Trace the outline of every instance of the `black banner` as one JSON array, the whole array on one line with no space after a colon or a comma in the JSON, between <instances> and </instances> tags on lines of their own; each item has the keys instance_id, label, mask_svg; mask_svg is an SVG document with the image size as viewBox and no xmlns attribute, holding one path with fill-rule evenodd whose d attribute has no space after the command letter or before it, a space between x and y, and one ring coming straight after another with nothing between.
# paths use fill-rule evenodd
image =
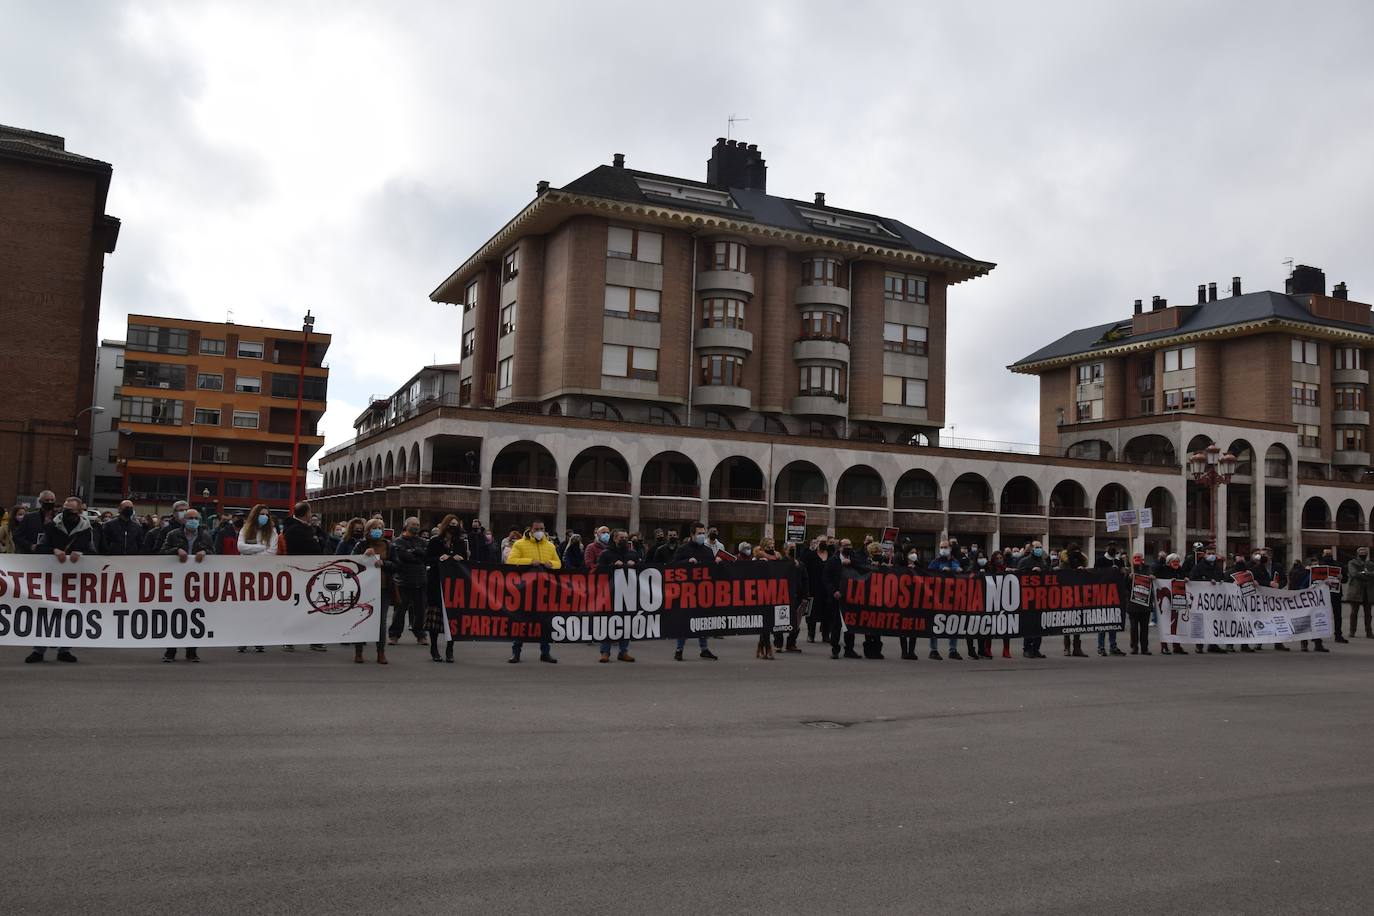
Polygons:
<instances>
[{"instance_id":1,"label":"black banner","mask_svg":"<svg viewBox=\"0 0 1374 916\"><path fill-rule=\"evenodd\" d=\"M441 592L451 637L458 640L514 640L566 642L667 639L751 633L793 626L799 569L789 561L747 561L706 565L646 566L611 570L554 570L450 562L442 572Z\"/></svg>"},{"instance_id":2,"label":"black banner","mask_svg":"<svg viewBox=\"0 0 1374 916\"><path fill-rule=\"evenodd\" d=\"M881 567L868 570L845 569L841 616L848 629L882 635L931 637L1014 638L1123 630L1129 592L1125 576L1112 570L1065 570L1047 574L1005 574L982 577L911 570L899 567Z\"/></svg>"}]
</instances>

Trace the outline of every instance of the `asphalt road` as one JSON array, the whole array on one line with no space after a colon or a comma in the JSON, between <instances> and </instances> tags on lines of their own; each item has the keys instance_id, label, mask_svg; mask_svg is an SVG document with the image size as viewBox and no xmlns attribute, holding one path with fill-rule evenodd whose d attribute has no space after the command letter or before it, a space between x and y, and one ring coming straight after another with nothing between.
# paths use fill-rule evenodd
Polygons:
<instances>
[{"instance_id":1,"label":"asphalt road","mask_svg":"<svg viewBox=\"0 0 1374 916\"><path fill-rule=\"evenodd\" d=\"M672 662L670 643L637 645L638 664L597 665L592 647L560 647L560 665L506 665L503 646L462 644L458 665L432 664L419 646L395 647L391 666L353 665L348 650L256 656L209 650L205 663L165 665L144 653L84 651L80 665L22 665L22 649L0 653L0 913L36 913L923 913L1369 913L1367 866L1374 830L1370 685L1374 674L1374 639L1316 654L1064 659L1041 661L832 661L816 648L772 662L756 661L748 638L713 641L721 660Z\"/></svg>"}]
</instances>

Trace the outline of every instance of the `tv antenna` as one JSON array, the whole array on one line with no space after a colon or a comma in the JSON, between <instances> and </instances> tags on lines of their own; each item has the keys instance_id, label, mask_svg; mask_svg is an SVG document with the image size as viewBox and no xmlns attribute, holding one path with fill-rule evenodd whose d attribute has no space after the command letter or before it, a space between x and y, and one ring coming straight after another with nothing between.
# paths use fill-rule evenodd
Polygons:
<instances>
[{"instance_id":1,"label":"tv antenna","mask_svg":"<svg viewBox=\"0 0 1374 916\"><path fill-rule=\"evenodd\" d=\"M1290 257L1285 259L1280 263L1285 267L1291 272L1293 268L1294 264L1294 259Z\"/></svg>"},{"instance_id":2,"label":"tv antenna","mask_svg":"<svg viewBox=\"0 0 1374 916\"><path fill-rule=\"evenodd\" d=\"M745 122L751 120L748 118L742 118L732 113L727 119L727 139L731 139L732 130L735 123L740 122Z\"/></svg>"}]
</instances>

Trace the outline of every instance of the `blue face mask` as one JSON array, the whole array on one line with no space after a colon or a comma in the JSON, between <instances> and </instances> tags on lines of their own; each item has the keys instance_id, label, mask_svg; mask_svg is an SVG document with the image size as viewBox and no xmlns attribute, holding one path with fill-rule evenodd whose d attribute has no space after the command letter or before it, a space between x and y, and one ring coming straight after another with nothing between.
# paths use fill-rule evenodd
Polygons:
<instances>
[{"instance_id":1,"label":"blue face mask","mask_svg":"<svg viewBox=\"0 0 1374 916\"><path fill-rule=\"evenodd\" d=\"M188 531L193 532L198 530L200 523L199 519L190 518L184 520L184 526Z\"/></svg>"},{"instance_id":2,"label":"blue face mask","mask_svg":"<svg viewBox=\"0 0 1374 916\"><path fill-rule=\"evenodd\" d=\"M257 522L259 526L266 526L269 520L269 516L265 514L259 514L257 517Z\"/></svg>"},{"instance_id":3,"label":"blue face mask","mask_svg":"<svg viewBox=\"0 0 1374 916\"><path fill-rule=\"evenodd\" d=\"M368 533L370 539L376 540L381 538L383 533L382 529L371 529Z\"/></svg>"},{"instance_id":4,"label":"blue face mask","mask_svg":"<svg viewBox=\"0 0 1374 916\"><path fill-rule=\"evenodd\" d=\"M1039 557L1043 556L1043 548L1033 548L1032 552L1034 556Z\"/></svg>"},{"instance_id":5,"label":"blue face mask","mask_svg":"<svg viewBox=\"0 0 1374 916\"><path fill-rule=\"evenodd\" d=\"M601 543L609 543L610 539L610 533L602 533L597 537Z\"/></svg>"}]
</instances>

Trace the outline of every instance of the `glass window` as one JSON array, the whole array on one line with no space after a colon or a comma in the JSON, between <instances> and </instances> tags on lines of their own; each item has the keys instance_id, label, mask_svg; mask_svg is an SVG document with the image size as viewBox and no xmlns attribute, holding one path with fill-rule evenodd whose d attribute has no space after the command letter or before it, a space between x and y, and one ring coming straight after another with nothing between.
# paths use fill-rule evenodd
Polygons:
<instances>
[{"instance_id":1,"label":"glass window","mask_svg":"<svg viewBox=\"0 0 1374 916\"><path fill-rule=\"evenodd\" d=\"M462 334L462 347L461 354L462 358L466 358L474 353L475 349L475 330L470 329Z\"/></svg>"},{"instance_id":2,"label":"glass window","mask_svg":"<svg viewBox=\"0 0 1374 916\"><path fill-rule=\"evenodd\" d=\"M1294 405L1315 407L1319 405L1319 385L1311 383L1294 382L1292 390L1292 397Z\"/></svg>"},{"instance_id":3,"label":"glass window","mask_svg":"<svg viewBox=\"0 0 1374 916\"><path fill-rule=\"evenodd\" d=\"M508 282L516 278L519 272L519 250L518 248L507 253L503 261L503 283Z\"/></svg>"},{"instance_id":4,"label":"glass window","mask_svg":"<svg viewBox=\"0 0 1374 916\"><path fill-rule=\"evenodd\" d=\"M618 317L628 317L630 310L630 287L607 285L605 289L604 310L606 314Z\"/></svg>"},{"instance_id":5,"label":"glass window","mask_svg":"<svg viewBox=\"0 0 1374 916\"><path fill-rule=\"evenodd\" d=\"M226 351L226 342L222 339L211 339L201 337L199 345L199 350L201 354L208 355L224 355Z\"/></svg>"},{"instance_id":6,"label":"glass window","mask_svg":"<svg viewBox=\"0 0 1374 916\"><path fill-rule=\"evenodd\" d=\"M1166 350L1163 357L1164 371L1168 372L1191 369L1195 368L1195 360L1196 352L1195 347L1184 347Z\"/></svg>"},{"instance_id":7,"label":"glass window","mask_svg":"<svg viewBox=\"0 0 1374 916\"><path fill-rule=\"evenodd\" d=\"M840 260L822 257L802 259L802 284L812 286L833 286L837 285L840 268Z\"/></svg>"},{"instance_id":8,"label":"glass window","mask_svg":"<svg viewBox=\"0 0 1374 916\"><path fill-rule=\"evenodd\" d=\"M845 340L845 336L842 316L833 312L810 311L803 312L801 334L803 338L841 341Z\"/></svg>"},{"instance_id":9,"label":"glass window","mask_svg":"<svg viewBox=\"0 0 1374 916\"><path fill-rule=\"evenodd\" d=\"M470 312L476 307L478 295L478 282L474 281L465 287L463 309L464 313Z\"/></svg>"},{"instance_id":10,"label":"glass window","mask_svg":"<svg viewBox=\"0 0 1374 916\"><path fill-rule=\"evenodd\" d=\"M900 406L921 407L926 406L926 380L884 375L883 380L883 403Z\"/></svg>"},{"instance_id":11,"label":"glass window","mask_svg":"<svg viewBox=\"0 0 1374 916\"><path fill-rule=\"evenodd\" d=\"M177 355L188 354L189 332L183 329L130 324L127 331L126 349Z\"/></svg>"},{"instance_id":12,"label":"glass window","mask_svg":"<svg viewBox=\"0 0 1374 916\"><path fill-rule=\"evenodd\" d=\"M889 322L885 322L884 327L884 349L888 351L901 352L923 356L927 354L927 337L928 331L925 327Z\"/></svg>"},{"instance_id":13,"label":"glass window","mask_svg":"<svg viewBox=\"0 0 1374 916\"><path fill-rule=\"evenodd\" d=\"M1357 348L1342 347L1335 350L1335 368L1357 370L1362 368L1362 352Z\"/></svg>"},{"instance_id":14,"label":"glass window","mask_svg":"<svg viewBox=\"0 0 1374 916\"><path fill-rule=\"evenodd\" d=\"M259 413L254 411L239 411L237 410L233 412L233 426L237 428L251 429L255 429L259 427L260 417Z\"/></svg>"},{"instance_id":15,"label":"glass window","mask_svg":"<svg viewBox=\"0 0 1374 916\"><path fill-rule=\"evenodd\" d=\"M285 500L290 498L290 481L257 481L258 498L265 500Z\"/></svg>"},{"instance_id":16,"label":"glass window","mask_svg":"<svg viewBox=\"0 0 1374 916\"><path fill-rule=\"evenodd\" d=\"M239 376L236 380L235 385L235 391L239 393L261 393L261 379L258 377Z\"/></svg>"},{"instance_id":17,"label":"glass window","mask_svg":"<svg viewBox=\"0 0 1374 916\"><path fill-rule=\"evenodd\" d=\"M1292 362L1301 363L1312 365L1318 365L1317 345L1316 341L1293 338L1292 343Z\"/></svg>"},{"instance_id":18,"label":"glass window","mask_svg":"<svg viewBox=\"0 0 1374 916\"><path fill-rule=\"evenodd\" d=\"M602 375L625 378L628 374L628 347L617 345L603 345Z\"/></svg>"},{"instance_id":19,"label":"glass window","mask_svg":"<svg viewBox=\"0 0 1374 916\"><path fill-rule=\"evenodd\" d=\"M719 327L741 329L745 328L745 304L743 300L723 298L711 298L703 301L702 322L702 327Z\"/></svg>"},{"instance_id":20,"label":"glass window","mask_svg":"<svg viewBox=\"0 0 1374 916\"><path fill-rule=\"evenodd\" d=\"M736 242L718 241L713 244L712 253L711 269L718 270L746 271L746 246Z\"/></svg>"},{"instance_id":21,"label":"glass window","mask_svg":"<svg viewBox=\"0 0 1374 916\"><path fill-rule=\"evenodd\" d=\"M460 384L459 397L460 406L466 406L470 404L472 399L472 378L466 378L461 380Z\"/></svg>"},{"instance_id":22,"label":"glass window","mask_svg":"<svg viewBox=\"0 0 1374 916\"><path fill-rule=\"evenodd\" d=\"M885 298L918 303L925 303L927 299L927 281L924 276L892 272L888 272L884 279L884 286Z\"/></svg>"},{"instance_id":23,"label":"glass window","mask_svg":"<svg viewBox=\"0 0 1374 916\"><path fill-rule=\"evenodd\" d=\"M1102 382L1104 377L1104 363L1081 364L1077 368L1078 384L1082 384L1098 383Z\"/></svg>"},{"instance_id":24,"label":"glass window","mask_svg":"<svg viewBox=\"0 0 1374 916\"><path fill-rule=\"evenodd\" d=\"M265 465L269 466L284 467L291 467L291 452L287 451L278 451L268 450L265 454Z\"/></svg>"},{"instance_id":25,"label":"glass window","mask_svg":"<svg viewBox=\"0 0 1374 916\"><path fill-rule=\"evenodd\" d=\"M133 360L129 360L124 365L123 384L129 386L183 390L186 386L186 367L179 365Z\"/></svg>"},{"instance_id":26,"label":"glass window","mask_svg":"<svg viewBox=\"0 0 1374 916\"><path fill-rule=\"evenodd\" d=\"M498 389L502 389L510 387L512 380L512 368L513 358L509 357L498 362L498 376L497 385Z\"/></svg>"},{"instance_id":27,"label":"glass window","mask_svg":"<svg viewBox=\"0 0 1374 916\"><path fill-rule=\"evenodd\" d=\"M244 341L240 341L237 348L237 356L241 358L263 359L264 347L263 342Z\"/></svg>"},{"instance_id":28,"label":"glass window","mask_svg":"<svg viewBox=\"0 0 1374 916\"><path fill-rule=\"evenodd\" d=\"M634 244L634 231L628 228L611 226L608 231L608 243L607 256L628 259L633 258Z\"/></svg>"},{"instance_id":29,"label":"glass window","mask_svg":"<svg viewBox=\"0 0 1374 916\"><path fill-rule=\"evenodd\" d=\"M707 411L705 414L703 422L704 427L710 429L733 430L733 423L725 416L715 411Z\"/></svg>"},{"instance_id":30,"label":"glass window","mask_svg":"<svg viewBox=\"0 0 1374 916\"><path fill-rule=\"evenodd\" d=\"M657 380L658 358L658 350L653 348L634 347L631 352L631 373L634 378L645 380Z\"/></svg>"},{"instance_id":31,"label":"glass window","mask_svg":"<svg viewBox=\"0 0 1374 916\"><path fill-rule=\"evenodd\" d=\"M661 407L654 406L649 409L648 418L648 422L655 425L676 426L680 424L675 414L671 411Z\"/></svg>"},{"instance_id":32,"label":"glass window","mask_svg":"<svg viewBox=\"0 0 1374 916\"><path fill-rule=\"evenodd\" d=\"M743 386L743 359L735 356L721 355L701 356L699 364L700 370L699 384L704 385L712 385Z\"/></svg>"},{"instance_id":33,"label":"glass window","mask_svg":"<svg viewBox=\"0 0 1374 916\"><path fill-rule=\"evenodd\" d=\"M229 463L230 459L230 450L228 446L215 445L210 444L200 446L200 455L199 460L206 462L217 463Z\"/></svg>"},{"instance_id":34,"label":"glass window","mask_svg":"<svg viewBox=\"0 0 1374 916\"><path fill-rule=\"evenodd\" d=\"M252 482L248 480L235 480L231 479L225 481L224 492L226 497L249 498L251 497Z\"/></svg>"},{"instance_id":35,"label":"glass window","mask_svg":"<svg viewBox=\"0 0 1374 916\"><path fill-rule=\"evenodd\" d=\"M126 397L121 399L121 420L130 422L147 423L161 425L182 425L182 401L147 397Z\"/></svg>"},{"instance_id":36,"label":"glass window","mask_svg":"<svg viewBox=\"0 0 1374 916\"><path fill-rule=\"evenodd\" d=\"M514 332L516 327L516 320L517 314L516 303L511 303L503 308L500 313L500 327L499 336L503 337Z\"/></svg>"},{"instance_id":37,"label":"glass window","mask_svg":"<svg viewBox=\"0 0 1374 916\"><path fill-rule=\"evenodd\" d=\"M1364 386L1343 386L1334 388L1335 408L1341 410L1364 410Z\"/></svg>"},{"instance_id":38,"label":"glass window","mask_svg":"<svg viewBox=\"0 0 1374 916\"><path fill-rule=\"evenodd\" d=\"M662 263L662 234L655 232L640 230L636 234L637 247L635 254L635 259L642 262L653 263Z\"/></svg>"},{"instance_id":39,"label":"glass window","mask_svg":"<svg viewBox=\"0 0 1374 916\"><path fill-rule=\"evenodd\" d=\"M1308 424L1297 424L1298 440L1299 447L1316 448L1320 448L1320 426Z\"/></svg>"},{"instance_id":40,"label":"glass window","mask_svg":"<svg viewBox=\"0 0 1374 916\"><path fill-rule=\"evenodd\" d=\"M843 393L843 373L838 367L824 366L801 366L799 370L799 394L806 396L829 396L841 399Z\"/></svg>"},{"instance_id":41,"label":"glass window","mask_svg":"<svg viewBox=\"0 0 1374 916\"><path fill-rule=\"evenodd\" d=\"M223 390L223 377L221 374L199 373L197 377L197 388L205 390Z\"/></svg>"},{"instance_id":42,"label":"glass window","mask_svg":"<svg viewBox=\"0 0 1374 916\"><path fill-rule=\"evenodd\" d=\"M193 421L197 425L206 425L219 426L221 423L221 411L218 409L198 408L194 411Z\"/></svg>"}]
</instances>

